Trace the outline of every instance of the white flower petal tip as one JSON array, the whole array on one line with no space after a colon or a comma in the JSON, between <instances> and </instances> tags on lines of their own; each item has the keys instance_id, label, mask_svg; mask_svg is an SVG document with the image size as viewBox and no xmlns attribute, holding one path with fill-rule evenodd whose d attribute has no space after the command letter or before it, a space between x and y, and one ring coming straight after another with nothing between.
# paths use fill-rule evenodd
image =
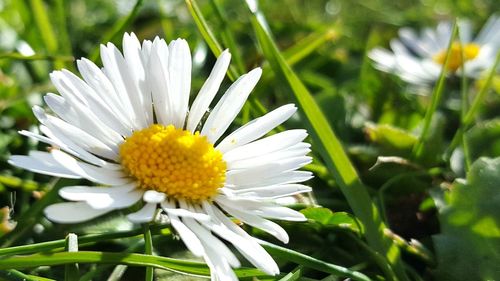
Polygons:
<instances>
[{"instance_id":1,"label":"white flower petal tip","mask_svg":"<svg viewBox=\"0 0 500 281\"><path fill-rule=\"evenodd\" d=\"M152 203L159 203L163 202L166 198L166 194L161 192L159 192L152 190L146 190L148 191L144 192L143 199L145 202Z\"/></svg>"},{"instance_id":2,"label":"white flower petal tip","mask_svg":"<svg viewBox=\"0 0 500 281\"><path fill-rule=\"evenodd\" d=\"M208 140L214 144L226 130L240 111L252 90L253 90L261 76L262 72L261 68L256 68L236 80L229 88L215 107L207 119L202 129L201 134L207 136Z\"/></svg>"},{"instance_id":3,"label":"white flower petal tip","mask_svg":"<svg viewBox=\"0 0 500 281\"><path fill-rule=\"evenodd\" d=\"M157 208L157 204L151 203L146 203L139 211L132 213L128 214L127 216L128 220L129 220L134 223L144 223L153 221Z\"/></svg>"},{"instance_id":4,"label":"white flower petal tip","mask_svg":"<svg viewBox=\"0 0 500 281\"><path fill-rule=\"evenodd\" d=\"M131 206L140 200L143 192L135 189L136 187L134 183L126 185L113 187L103 187L81 186L70 186L62 188L59 192L59 195L66 200L77 201L85 201L90 206L95 209L119 209Z\"/></svg>"},{"instance_id":5,"label":"white flower petal tip","mask_svg":"<svg viewBox=\"0 0 500 281\"><path fill-rule=\"evenodd\" d=\"M90 220L109 212L108 208L99 210L93 208L87 204L82 202L66 202L64 203L59 203L51 205L45 208L44 211L45 216L50 220L57 223L71 224L72 223L78 223Z\"/></svg>"}]
</instances>

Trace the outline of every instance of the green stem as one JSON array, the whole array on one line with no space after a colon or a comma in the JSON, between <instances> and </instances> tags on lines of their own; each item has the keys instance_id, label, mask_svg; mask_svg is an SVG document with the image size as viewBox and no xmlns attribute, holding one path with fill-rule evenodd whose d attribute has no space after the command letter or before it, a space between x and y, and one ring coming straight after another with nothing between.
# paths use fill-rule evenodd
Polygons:
<instances>
[{"instance_id":1,"label":"green stem","mask_svg":"<svg viewBox=\"0 0 500 281\"><path fill-rule=\"evenodd\" d=\"M145 254L150 255L152 255L153 246L152 245L152 239L151 232L149 228L149 223L148 225L147 223L143 225L145 249ZM153 281L153 277L154 273L153 271L153 267L146 267L145 281Z\"/></svg>"},{"instance_id":2,"label":"green stem","mask_svg":"<svg viewBox=\"0 0 500 281\"><path fill-rule=\"evenodd\" d=\"M109 276L107 280L110 281L117 281L121 279L121 277L128 266L126 265L104 265L100 266L97 266L91 269L81 276L80 281L90 281L94 280L105 271L109 271L109 269L114 268L112 272ZM137 239L137 241L133 242L131 246L130 246L121 253L132 253L143 247L144 243L144 239Z\"/></svg>"},{"instance_id":3,"label":"green stem","mask_svg":"<svg viewBox=\"0 0 500 281\"><path fill-rule=\"evenodd\" d=\"M141 6L142 6L143 0L137 0L131 12L127 16L116 22L116 24L107 32L105 34L101 40L102 43L112 42L116 40L120 36L122 36L127 27L133 22L136 17ZM100 50L100 46L98 46L90 53L90 60L95 62L99 57Z\"/></svg>"},{"instance_id":4,"label":"green stem","mask_svg":"<svg viewBox=\"0 0 500 281\"><path fill-rule=\"evenodd\" d=\"M442 67L440 75L436 86L433 90L431 103L425 115L424 120L424 125L421 133L418 139L413 148L412 155L414 159L418 159L423 154L425 145L430 131L431 123L433 116L436 111L438 106L440 103L444 87L446 76L448 63L450 59L452 51L451 47L458 33L457 23L455 22L453 26L452 33L448 46L447 51L446 57Z\"/></svg>"},{"instance_id":5,"label":"green stem","mask_svg":"<svg viewBox=\"0 0 500 281\"><path fill-rule=\"evenodd\" d=\"M49 55L37 54L29 56L26 56L19 53L13 52L7 52L9 53L4 53L0 54L0 59L4 59L23 60L31 61L38 60L46 60L53 61L57 60L62 61L74 61L74 57L72 56L60 55Z\"/></svg>"},{"instance_id":6,"label":"green stem","mask_svg":"<svg viewBox=\"0 0 500 281\"><path fill-rule=\"evenodd\" d=\"M460 127L455 134L445 154L445 159L449 160L453 151L458 145L462 141L462 136L469 127L473 121L482 102L485 96L490 88L493 81L493 77L495 76L496 70L500 62L500 52L498 52L494 63L488 74L487 78L483 86L479 92L475 97L469 109L463 118Z\"/></svg>"},{"instance_id":7,"label":"green stem","mask_svg":"<svg viewBox=\"0 0 500 281\"><path fill-rule=\"evenodd\" d=\"M236 44L236 40L235 40L231 30L230 29L230 25L224 12L220 7L216 0L209 0L215 12L216 17L218 18L221 25L222 29L221 35L223 40L229 48L233 59L237 67L238 73L242 73L246 71L245 65L241 56L240 49Z\"/></svg>"},{"instance_id":8,"label":"green stem","mask_svg":"<svg viewBox=\"0 0 500 281\"><path fill-rule=\"evenodd\" d=\"M78 264L76 263L74 264L66 264L65 267L65 281L77 281L79 276L79 271ZM78 240L77 236L73 233L69 233L65 240L66 244L65 247L65 251L69 252L70 253L78 252Z\"/></svg>"},{"instance_id":9,"label":"green stem","mask_svg":"<svg viewBox=\"0 0 500 281\"><path fill-rule=\"evenodd\" d=\"M52 55L56 54L58 50L58 42L52 28L47 10L42 0L30 0L31 11L32 11L36 24L41 36L43 42L45 46L48 53ZM64 63L60 60L56 59L54 63L55 68L59 69L64 67Z\"/></svg>"},{"instance_id":10,"label":"green stem","mask_svg":"<svg viewBox=\"0 0 500 281\"><path fill-rule=\"evenodd\" d=\"M0 271L0 280L13 281L55 281L54 279L50 279L37 276L29 275L23 273L19 271L12 269L8 270L4 270Z\"/></svg>"},{"instance_id":11,"label":"green stem","mask_svg":"<svg viewBox=\"0 0 500 281\"><path fill-rule=\"evenodd\" d=\"M49 251L60 248L64 248L66 243L66 239L57 240L46 242L37 243L28 245L18 246L6 248L0 248L0 256L5 255L17 255L34 253L39 252ZM101 234L93 234L79 237L78 241L79 245L101 241L111 240L137 236L143 234L143 228L139 228L133 230L109 233ZM169 225L161 225L150 228L152 231L157 233L160 232L163 234L167 234L169 233L164 231L169 229Z\"/></svg>"},{"instance_id":12,"label":"green stem","mask_svg":"<svg viewBox=\"0 0 500 281\"><path fill-rule=\"evenodd\" d=\"M66 7L65 0L55 0L55 8L56 16L55 20L58 27L58 34L60 42L60 49L65 55L72 56L72 48L68 33L67 21L66 12ZM74 64L67 63L64 67L74 70Z\"/></svg>"},{"instance_id":13,"label":"green stem","mask_svg":"<svg viewBox=\"0 0 500 281\"><path fill-rule=\"evenodd\" d=\"M276 245L268 242L262 241L258 241L270 254L278 256L289 261L291 261L303 266L338 276L347 277L353 280L362 281L370 281L371 279L367 276L362 273L355 271L353 271L347 268L325 262L295 251L282 247Z\"/></svg>"}]
</instances>

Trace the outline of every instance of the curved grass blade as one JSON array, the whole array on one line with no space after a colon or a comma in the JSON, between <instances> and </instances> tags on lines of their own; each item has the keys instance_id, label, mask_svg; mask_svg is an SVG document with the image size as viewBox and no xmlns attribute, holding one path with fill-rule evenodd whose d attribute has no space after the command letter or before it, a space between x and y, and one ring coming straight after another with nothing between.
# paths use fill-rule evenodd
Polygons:
<instances>
[{"instance_id":1,"label":"curved grass blade","mask_svg":"<svg viewBox=\"0 0 500 281\"><path fill-rule=\"evenodd\" d=\"M63 265L73 263L115 264L122 264L132 266L154 267L179 273L204 277L210 275L209 268L203 263L182 260L171 258L131 253L117 253L90 251L79 251L81 252L71 253L66 252L56 253L37 254L25 256L16 256L0 259L0 270L11 269L16 269L31 268L41 266L48 266ZM267 275L256 269L241 268L235 270L238 277L263 277Z\"/></svg>"},{"instance_id":2,"label":"curved grass blade","mask_svg":"<svg viewBox=\"0 0 500 281\"><path fill-rule=\"evenodd\" d=\"M326 118L310 93L284 59L273 40L266 30L261 24L258 18L253 14L251 20L255 33L263 51L264 55L277 75L287 82L302 113L306 124L317 148L326 164L342 191L354 213L362 222L365 228L365 237L372 248L386 256L386 261L395 272L395 276L386 276L390 280L408 280L400 258L400 252L397 246L389 239L384 236L383 231L385 227L377 208L371 199L366 188L361 181L354 167L350 161L339 140L328 123Z\"/></svg>"},{"instance_id":3,"label":"curved grass blade","mask_svg":"<svg viewBox=\"0 0 500 281\"><path fill-rule=\"evenodd\" d=\"M101 41L104 43L108 42L112 42L120 36L122 36L125 30L132 22L136 17L141 6L142 6L143 0L137 0L137 1L132 10L127 16L116 22L116 24L107 32L106 32ZM99 58L100 46L99 44L90 54L90 60L94 62Z\"/></svg>"}]
</instances>

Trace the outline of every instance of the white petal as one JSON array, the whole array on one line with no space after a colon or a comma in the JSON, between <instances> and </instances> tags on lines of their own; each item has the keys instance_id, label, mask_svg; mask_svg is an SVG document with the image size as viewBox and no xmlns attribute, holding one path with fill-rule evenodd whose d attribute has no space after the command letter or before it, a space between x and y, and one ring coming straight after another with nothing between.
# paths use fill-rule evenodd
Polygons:
<instances>
[{"instance_id":1,"label":"white petal","mask_svg":"<svg viewBox=\"0 0 500 281\"><path fill-rule=\"evenodd\" d=\"M123 141L123 137L112 129L102 122L103 118L100 118L94 114L92 110L88 108L84 105L75 101L72 103L68 103L63 97L50 93L44 96L44 100L50 107L54 113L55 113L62 119L68 123L76 126L91 135L95 137L110 147L114 147L115 146Z\"/></svg>"},{"instance_id":2,"label":"white petal","mask_svg":"<svg viewBox=\"0 0 500 281\"><path fill-rule=\"evenodd\" d=\"M228 200L224 200L224 196L218 196L215 200L227 213L242 221L247 224L260 229L272 235L284 243L288 243L289 237L285 230L277 224L273 222L256 215L238 209L238 207L231 204L228 204Z\"/></svg>"},{"instance_id":3,"label":"white petal","mask_svg":"<svg viewBox=\"0 0 500 281\"><path fill-rule=\"evenodd\" d=\"M210 248L205 248L206 254L204 258L209 266L211 273L211 279L217 281L239 281L236 275L232 269L227 261L221 257L217 251Z\"/></svg>"},{"instance_id":4,"label":"white petal","mask_svg":"<svg viewBox=\"0 0 500 281\"><path fill-rule=\"evenodd\" d=\"M242 145L249 143L263 136L282 123L287 120L296 112L297 108L292 104L288 104L280 107L246 124L242 127L232 133L219 143L216 148L220 151L224 153Z\"/></svg>"},{"instance_id":5,"label":"white petal","mask_svg":"<svg viewBox=\"0 0 500 281\"><path fill-rule=\"evenodd\" d=\"M302 157L298 157L292 158L277 162L269 163L262 163L261 165L252 167L247 169L235 170L231 170L226 173L226 184L233 185L237 185L248 184L249 182L253 182L257 183L259 182L254 180L264 179L276 176L284 172L295 170L304 166L308 164L312 161L312 157L304 156Z\"/></svg>"},{"instance_id":6,"label":"white petal","mask_svg":"<svg viewBox=\"0 0 500 281\"><path fill-rule=\"evenodd\" d=\"M215 143L219 138L223 134L240 111L248 97L260 78L262 72L261 68L257 68L242 76L236 81L231 86L217 104L207 119L200 134L207 136L210 142Z\"/></svg>"},{"instance_id":7,"label":"white petal","mask_svg":"<svg viewBox=\"0 0 500 281\"><path fill-rule=\"evenodd\" d=\"M146 203L139 211L132 213L128 214L127 217L131 222L136 223L142 223L151 222L154 218L155 212L156 214L157 204L155 203Z\"/></svg>"},{"instance_id":8,"label":"white petal","mask_svg":"<svg viewBox=\"0 0 500 281\"><path fill-rule=\"evenodd\" d=\"M148 80L151 87L152 97L154 107L154 111L157 118L157 122L164 125L172 124L173 118L172 109L173 111L173 104L171 104L171 96L170 83L168 70L169 52L168 47L163 39L155 38L152 44L148 72Z\"/></svg>"},{"instance_id":9,"label":"white petal","mask_svg":"<svg viewBox=\"0 0 500 281\"><path fill-rule=\"evenodd\" d=\"M229 250L225 244L224 244L217 238L210 233L210 231L203 227L196 221L190 218L184 218L183 221L187 227L191 229L199 238L205 246L205 249L210 248L214 251L220 256L224 258L232 267L240 267L240 263L234 254Z\"/></svg>"},{"instance_id":10,"label":"white petal","mask_svg":"<svg viewBox=\"0 0 500 281\"><path fill-rule=\"evenodd\" d=\"M310 152L310 145L306 143L300 143L295 145L294 145L289 148L267 154L262 155L255 157L234 161L230 161L226 162L228 170L239 169L245 169L255 167L260 165L263 163L269 163L280 162L292 159L293 158L302 157Z\"/></svg>"},{"instance_id":11,"label":"white petal","mask_svg":"<svg viewBox=\"0 0 500 281\"><path fill-rule=\"evenodd\" d=\"M126 131L121 123L112 112L109 105L104 101L102 92L96 92L86 83L76 75L65 69L61 71L53 71L50 75L53 84L72 107L76 114L83 115L82 110L91 111L91 114L98 116L101 121L107 125L109 131L110 128L119 132ZM76 119L71 122L68 122L78 126L86 126L83 122ZM86 118L84 115L82 118ZM103 137L107 137L105 134Z\"/></svg>"},{"instance_id":12,"label":"white petal","mask_svg":"<svg viewBox=\"0 0 500 281\"><path fill-rule=\"evenodd\" d=\"M51 137L51 138L40 135L28 131L22 130L24 131L19 131L19 134L29 137L56 147L58 147L78 158L95 165L112 169L121 169L120 166L113 163L110 163L97 157L75 145L72 141L67 140L67 142L63 142L55 138ZM45 127L41 125L41 130L44 131L49 130Z\"/></svg>"},{"instance_id":13,"label":"white petal","mask_svg":"<svg viewBox=\"0 0 500 281\"><path fill-rule=\"evenodd\" d=\"M62 166L76 174L91 181L97 182L106 185L123 185L129 183L131 180L125 177L127 176L120 171L110 170L98 167L79 161L67 154L59 150L52 150L51 153L54 159Z\"/></svg>"},{"instance_id":14,"label":"white petal","mask_svg":"<svg viewBox=\"0 0 500 281\"><path fill-rule=\"evenodd\" d=\"M165 193L154 191L156 190L147 190L144 194L143 199L145 202L152 203L160 203L164 201L166 197Z\"/></svg>"},{"instance_id":15,"label":"white petal","mask_svg":"<svg viewBox=\"0 0 500 281\"><path fill-rule=\"evenodd\" d=\"M90 220L97 217L103 215L111 210L105 209L98 210L91 207L83 202L67 202L61 203L53 204L45 208L44 211L45 216L50 220L59 223L78 223Z\"/></svg>"},{"instance_id":16,"label":"white petal","mask_svg":"<svg viewBox=\"0 0 500 281\"><path fill-rule=\"evenodd\" d=\"M95 209L118 209L128 207L139 201L143 193L141 190L135 190L135 183L127 185L112 187L100 187L78 186L70 186L62 188L59 192L59 195L65 199L73 201L85 201L87 204Z\"/></svg>"},{"instance_id":17,"label":"white petal","mask_svg":"<svg viewBox=\"0 0 500 281\"><path fill-rule=\"evenodd\" d=\"M235 189L234 193L239 195L239 196L252 198L267 199L274 199L308 192L313 191L311 187L300 184L285 184L281 185L276 185L270 186L249 188L236 190Z\"/></svg>"},{"instance_id":18,"label":"white petal","mask_svg":"<svg viewBox=\"0 0 500 281\"><path fill-rule=\"evenodd\" d=\"M194 101L191 106L186 127L188 131L194 132L203 116L208 109L210 104L217 93L220 87L220 85L226 73L230 63L231 55L227 49L223 51L217 60L209 76L200 90Z\"/></svg>"},{"instance_id":19,"label":"white petal","mask_svg":"<svg viewBox=\"0 0 500 281\"><path fill-rule=\"evenodd\" d=\"M242 255L254 265L264 272L265 272L271 275L275 275L279 273L279 269L276 263L268 253L257 243L255 239L248 234L228 218L216 207L206 202L203 202L203 209L213 218L211 223L209 222L205 222L210 229L234 245Z\"/></svg>"},{"instance_id":20,"label":"white petal","mask_svg":"<svg viewBox=\"0 0 500 281\"><path fill-rule=\"evenodd\" d=\"M117 152L118 146L110 147L82 130L56 117L45 114L44 110L37 106L33 106L33 113L41 123L50 129L55 136L60 139L67 138L89 152L93 153L111 160L116 160L119 158Z\"/></svg>"},{"instance_id":21,"label":"white petal","mask_svg":"<svg viewBox=\"0 0 500 281\"><path fill-rule=\"evenodd\" d=\"M174 111L172 124L177 128L183 128L188 109L188 103L190 94L191 80L191 66L192 68L191 56L188 44L184 39L178 39L173 41L169 45L169 53L170 53L168 65L169 81L171 81L170 87L170 91L173 107L170 109Z\"/></svg>"},{"instance_id":22,"label":"white petal","mask_svg":"<svg viewBox=\"0 0 500 281\"><path fill-rule=\"evenodd\" d=\"M146 122L143 109L141 107L138 90L136 86L133 83L127 66L126 65L125 60L120 52L112 43L108 43L107 46L101 45L101 57L104 67L104 73L112 83L116 93L120 96L120 101L126 113L132 117L132 125L134 129L138 130L146 127Z\"/></svg>"},{"instance_id":23,"label":"white petal","mask_svg":"<svg viewBox=\"0 0 500 281\"><path fill-rule=\"evenodd\" d=\"M153 122L153 116L151 95L149 90L149 86L146 80L146 73L149 54L143 57L140 42L134 33L129 34L125 33L123 39L123 52L125 61L130 73L130 77L134 86L136 87L139 94L138 99L140 103L139 107L142 111L147 125L151 125Z\"/></svg>"},{"instance_id":24,"label":"white petal","mask_svg":"<svg viewBox=\"0 0 500 281\"><path fill-rule=\"evenodd\" d=\"M205 254L205 250L199 239L185 224L180 221L178 217L170 214L169 216L170 222L173 228L178 232L180 237L183 241L186 246L195 256L200 257Z\"/></svg>"},{"instance_id":25,"label":"white petal","mask_svg":"<svg viewBox=\"0 0 500 281\"><path fill-rule=\"evenodd\" d=\"M277 151L288 148L304 140L307 136L307 131L300 129L296 129L292 130L288 130L244 145L229 151L224 154L224 161L229 162L254 157L267 154L272 152Z\"/></svg>"},{"instance_id":26,"label":"white petal","mask_svg":"<svg viewBox=\"0 0 500 281\"><path fill-rule=\"evenodd\" d=\"M121 103L119 97L116 93L111 83L104 73L93 62L83 57L81 60L77 60L78 69L88 85L89 85L94 89L95 93L99 93L99 96L111 112L110 116L114 121L112 127L123 135L128 137L131 133L132 123L130 116L126 115L126 112ZM100 115L105 115L104 113Z\"/></svg>"},{"instance_id":27,"label":"white petal","mask_svg":"<svg viewBox=\"0 0 500 281\"><path fill-rule=\"evenodd\" d=\"M166 200L162 202L161 201L161 206L164 211L169 215L173 215L177 217L188 217L193 218L199 221L206 220L210 220L210 216L207 215L203 213L193 212L189 210L181 208L179 208L170 200Z\"/></svg>"},{"instance_id":28,"label":"white petal","mask_svg":"<svg viewBox=\"0 0 500 281\"><path fill-rule=\"evenodd\" d=\"M136 188L135 183L131 183L126 185L109 187L87 186L66 186L59 190L59 195L67 200L76 201L81 201L92 200L93 196L101 194L120 193L126 193Z\"/></svg>"},{"instance_id":29,"label":"white petal","mask_svg":"<svg viewBox=\"0 0 500 281\"><path fill-rule=\"evenodd\" d=\"M258 186L267 186L284 184L304 182L312 178L313 174L308 171L290 171L284 172L279 174L275 176L264 179L258 178L250 178L242 179L238 181L237 185L228 185L226 186L232 189L241 189L252 188Z\"/></svg>"},{"instance_id":30,"label":"white petal","mask_svg":"<svg viewBox=\"0 0 500 281\"><path fill-rule=\"evenodd\" d=\"M56 162L53 158L49 153L32 151L29 156L19 155L12 155L7 162L11 165L19 167L34 172L53 176L67 178L75 178L73 179L81 178L81 176L73 172ZM34 157L36 153L37 154L45 159L40 159L40 157Z\"/></svg>"},{"instance_id":31,"label":"white petal","mask_svg":"<svg viewBox=\"0 0 500 281\"><path fill-rule=\"evenodd\" d=\"M499 45L500 43L500 36L498 36L498 31L500 28L500 17L497 15L492 15L484 25L479 34L476 38L475 42L481 45L488 44Z\"/></svg>"},{"instance_id":32,"label":"white petal","mask_svg":"<svg viewBox=\"0 0 500 281\"><path fill-rule=\"evenodd\" d=\"M396 60L394 54L390 52L385 49L380 48L376 48L369 51L368 56L371 59L375 62L375 68L376 68L382 71L392 73L395 69L396 64Z\"/></svg>"}]
</instances>

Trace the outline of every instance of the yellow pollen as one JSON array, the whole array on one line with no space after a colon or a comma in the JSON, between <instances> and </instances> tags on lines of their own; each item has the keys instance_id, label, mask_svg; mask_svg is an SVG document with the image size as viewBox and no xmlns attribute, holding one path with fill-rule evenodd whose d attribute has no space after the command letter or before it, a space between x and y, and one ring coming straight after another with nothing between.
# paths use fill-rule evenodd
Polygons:
<instances>
[{"instance_id":1,"label":"yellow pollen","mask_svg":"<svg viewBox=\"0 0 500 281\"><path fill-rule=\"evenodd\" d=\"M447 70L455 72L460 66L461 68L462 63L476 58L480 50L480 46L474 43L462 44L462 45L458 42L453 42L451 48L451 52L449 61L447 66ZM444 64L448 50L443 50L434 56L433 59L436 62L442 65ZM463 49L463 61L462 58L462 47Z\"/></svg>"},{"instance_id":2,"label":"yellow pollen","mask_svg":"<svg viewBox=\"0 0 500 281\"><path fill-rule=\"evenodd\" d=\"M166 126L155 124L148 128L135 132L123 142L120 148L121 163L131 176L135 177L143 189L150 189L165 193L171 198L182 199L193 202L209 200L215 195L218 188L222 187L225 181L226 164L220 151L215 149L205 136L200 136L198 131L194 134L188 131L176 128L172 125Z\"/></svg>"}]
</instances>

